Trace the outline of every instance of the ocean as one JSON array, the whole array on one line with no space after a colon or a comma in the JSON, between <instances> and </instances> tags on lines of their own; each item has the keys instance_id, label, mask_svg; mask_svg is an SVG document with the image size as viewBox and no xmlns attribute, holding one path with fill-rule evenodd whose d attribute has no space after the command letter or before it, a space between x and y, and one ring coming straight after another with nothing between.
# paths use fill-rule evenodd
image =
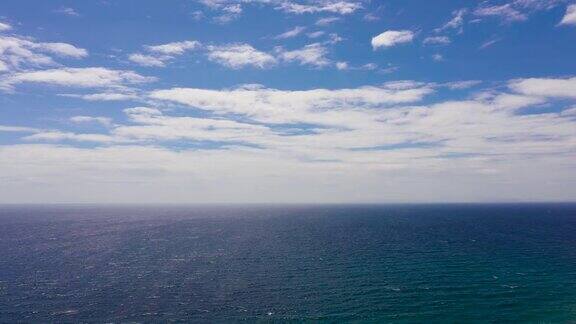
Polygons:
<instances>
[{"instance_id":1,"label":"ocean","mask_svg":"<svg viewBox=\"0 0 576 324\"><path fill-rule=\"evenodd\" d=\"M200 323L229 322L283 322L476 323L498 322L553 323L576 322L576 204L455 204L447 205L191 206L98 206L94 205L0 206L0 323L54 323L194 322Z\"/></svg>"}]
</instances>

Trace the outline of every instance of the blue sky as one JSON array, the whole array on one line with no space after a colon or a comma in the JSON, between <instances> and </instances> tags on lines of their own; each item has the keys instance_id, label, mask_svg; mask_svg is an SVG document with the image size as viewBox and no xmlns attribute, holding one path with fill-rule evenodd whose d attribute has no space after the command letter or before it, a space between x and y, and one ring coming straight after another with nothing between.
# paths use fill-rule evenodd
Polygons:
<instances>
[{"instance_id":1,"label":"blue sky","mask_svg":"<svg viewBox=\"0 0 576 324\"><path fill-rule=\"evenodd\" d=\"M576 20L576 2L560 0L451 1L273 0L123 1L6 1L0 3L0 202L449 202L472 201L567 201L576 199Z\"/></svg>"}]
</instances>

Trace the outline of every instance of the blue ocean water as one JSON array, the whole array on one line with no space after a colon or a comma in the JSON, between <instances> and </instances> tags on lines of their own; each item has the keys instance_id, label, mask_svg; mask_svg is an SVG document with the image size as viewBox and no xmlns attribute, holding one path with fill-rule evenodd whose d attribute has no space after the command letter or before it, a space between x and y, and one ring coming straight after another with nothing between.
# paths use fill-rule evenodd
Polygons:
<instances>
[{"instance_id":1,"label":"blue ocean water","mask_svg":"<svg viewBox=\"0 0 576 324\"><path fill-rule=\"evenodd\" d=\"M576 322L576 204L540 204L518 205L497 205L291 206L207 206L203 207L131 206L0 206L0 322L176 322L293 321L427 323L519 322L548 323Z\"/></svg>"}]
</instances>

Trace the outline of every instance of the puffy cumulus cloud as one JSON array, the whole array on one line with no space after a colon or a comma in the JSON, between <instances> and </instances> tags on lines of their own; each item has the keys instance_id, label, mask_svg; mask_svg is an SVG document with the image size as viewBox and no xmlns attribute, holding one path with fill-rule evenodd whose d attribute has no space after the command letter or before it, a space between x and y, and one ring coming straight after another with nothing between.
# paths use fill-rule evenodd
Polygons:
<instances>
[{"instance_id":1,"label":"puffy cumulus cloud","mask_svg":"<svg viewBox=\"0 0 576 324\"><path fill-rule=\"evenodd\" d=\"M90 68L63 68L14 73L0 79L0 88L7 90L11 90L14 86L24 83L42 84L67 87L88 88L123 88L127 85L132 84L136 84L154 81L154 77L146 77L131 71L119 70L115 70L98 67Z\"/></svg>"},{"instance_id":2,"label":"puffy cumulus cloud","mask_svg":"<svg viewBox=\"0 0 576 324\"><path fill-rule=\"evenodd\" d=\"M104 144L89 148L78 148L68 145L17 144L0 146L0 189L3 199L28 198L37 194L40 199L55 199L49 194L56 187L75 200L89 199L101 201L130 201L130 196L107 194L124 192L138 183L138 188L151 186L137 195L137 199L157 202L196 201L187 196L173 196L186 191L199 201L225 202L232 197L238 201L335 202L372 201L476 201L500 199L520 200L573 199L576 193L569 184L575 180L573 161L576 144L576 122L568 112L521 115L518 110L544 101L534 97L501 93L495 93L480 99L442 102L416 106L391 106L384 109L367 109L361 104L342 109L319 110L324 119L341 120L341 126L314 128L293 123L290 129L280 129L276 126L219 117L168 116L156 108L136 107L125 110L131 124L113 126L109 134L81 134L53 131L26 136L27 141L79 141ZM227 144L209 148L191 144L204 141L223 142ZM162 141L180 141L177 150L161 145ZM410 81L389 85L395 88L408 88ZM458 184L442 185L457 177ZM282 102L267 102L281 107ZM306 128L296 133L291 128ZM51 189L42 190L46 183ZM105 196L89 195L95 192ZM312 101L310 109L316 109Z\"/></svg>"},{"instance_id":3,"label":"puffy cumulus cloud","mask_svg":"<svg viewBox=\"0 0 576 324\"><path fill-rule=\"evenodd\" d=\"M546 97L559 97L576 98L576 77L570 78L535 78L519 79L509 82L509 87L515 91L526 95Z\"/></svg>"},{"instance_id":4,"label":"puffy cumulus cloud","mask_svg":"<svg viewBox=\"0 0 576 324\"><path fill-rule=\"evenodd\" d=\"M164 67L168 61L173 60L176 56L183 55L186 51L190 51L198 49L202 47L201 43L197 41L180 41L182 42L177 42L155 45L146 45L144 47L148 53L147 54L135 53L128 55L129 60L139 65L151 67Z\"/></svg>"},{"instance_id":5,"label":"puffy cumulus cloud","mask_svg":"<svg viewBox=\"0 0 576 324\"><path fill-rule=\"evenodd\" d=\"M296 62L302 65L309 65L317 67L323 67L331 64L331 60L327 59L328 50L325 46L320 43L313 43L305 46L299 49L289 51L282 48L277 48L278 56L283 60L287 62Z\"/></svg>"},{"instance_id":6,"label":"puffy cumulus cloud","mask_svg":"<svg viewBox=\"0 0 576 324\"><path fill-rule=\"evenodd\" d=\"M102 133L78 133L56 130L30 130L32 134L23 138L28 141L61 143L57 145L16 144L0 146L0 197L17 198L19 188L29 194L48 182L52 191L55 186L78 200L82 192L122 192L135 183L154 185L142 194L148 198L165 192L180 193L192 183L201 187L193 187L195 199L225 201L230 195L241 201L291 201L351 201L355 199L381 201L400 201L524 199L564 199L576 197L576 191L565 191L575 179L576 120L571 103L562 111L522 114L525 108L553 103L554 99L572 100L570 78L512 80L508 84L512 92L490 89L473 95L471 99L422 103L423 99L435 89L449 88L464 89L477 85L478 81L465 81L434 85L411 81L388 82L380 86L330 90L316 89L301 91L276 90L254 85L222 90L180 88L154 91L149 94L161 106L165 101L190 106L191 114L150 107L135 107L124 110L128 120L120 124L109 124ZM76 123L99 122L99 117L76 116ZM382 183L389 185L393 198L382 192ZM305 196L296 187L313 187ZM50 193L38 191L39 198L51 199ZM157 201L179 201L173 196L166 196ZM10 131L21 131L18 126L3 126ZM442 185L457 177L458 185ZM77 149L73 143L78 141L88 143ZM104 202L118 197L112 195L101 198ZM422 189L424 182L435 190ZM124 202L129 201L126 195L121 195Z\"/></svg>"},{"instance_id":7,"label":"puffy cumulus cloud","mask_svg":"<svg viewBox=\"0 0 576 324\"><path fill-rule=\"evenodd\" d=\"M371 43L374 50L381 48L393 47L394 46L405 43L408 43L412 41L414 37L414 32L407 30L390 30L382 33L372 38Z\"/></svg>"},{"instance_id":8,"label":"puffy cumulus cloud","mask_svg":"<svg viewBox=\"0 0 576 324\"><path fill-rule=\"evenodd\" d=\"M59 57L79 59L88 56L88 51L70 44L54 42L37 42L31 39L17 36L0 36L0 71L7 71L16 70L27 67L37 67L51 65L56 65L56 63L51 55Z\"/></svg>"},{"instance_id":9,"label":"puffy cumulus cloud","mask_svg":"<svg viewBox=\"0 0 576 324\"><path fill-rule=\"evenodd\" d=\"M559 24L562 25L576 25L576 4L572 4L568 6L567 6L565 15L563 17Z\"/></svg>"},{"instance_id":10,"label":"puffy cumulus cloud","mask_svg":"<svg viewBox=\"0 0 576 324\"><path fill-rule=\"evenodd\" d=\"M237 44L233 44L218 46L208 46L208 59L225 66L235 69L251 66L263 69L276 64L276 59L272 55L258 50L248 44Z\"/></svg>"}]
</instances>

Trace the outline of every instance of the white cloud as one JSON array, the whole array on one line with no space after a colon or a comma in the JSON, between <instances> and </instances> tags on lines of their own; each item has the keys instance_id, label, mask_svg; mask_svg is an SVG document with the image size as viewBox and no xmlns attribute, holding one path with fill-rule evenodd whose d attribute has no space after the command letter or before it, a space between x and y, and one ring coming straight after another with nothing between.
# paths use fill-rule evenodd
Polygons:
<instances>
[{"instance_id":1,"label":"white cloud","mask_svg":"<svg viewBox=\"0 0 576 324\"><path fill-rule=\"evenodd\" d=\"M320 114L324 110L330 110L334 111L351 107L369 109L403 103L416 102L434 91L429 87L418 84L387 84L381 87L367 87L335 90L321 89L302 91L286 91L264 88L242 88L227 90L216 90L189 88L177 88L155 91L150 94L150 98L175 102L196 108L221 114L226 113L240 114L248 116L262 122L281 123L300 122L325 124L336 123L340 125L344 125L351 120L337 119L336 113Z\"/></svg>"},{"instance_id":2,"label":"white cloud","mask_svg":"<svg viewBox=\"0 0 576 324\"><path fill-rule=\"evenodd\" d=\"M227 142L241 144L245 142L251 143L258 143L267 136L274 136L274 133L266 126L243 123L230 120L222 119L187 117L174 117L166 116L158 109L146 107L127 108L125 112L136 125L125 125L117 127L113 131L116 138L121 138L129 140L152 140L161 141L186 139L196 141L210 141Z\"/></svg>"},{"instance_id":3,"label":"white cloud","mask_svg":"<svg viewBox=\"0 0 576 324\"><path fill-rule=\"evenodd\" d=\"M575 107L566 109L567 110L563 110L561 113L562 116L575 117L576 117L576 105Z\"/></svg>"},{"instance_id":4,"label":"white cloud","mask_svg":"<svg viewBox=\"0 0 576 324\"><path fill-rule=\"evenodd\" d=\"M335 44L343 41L344 39L336 33L333 33L329 34L329 39L323 43L330 44Z\"/></svg>"},{"instance_id":5,"label":"white cloud","mask_svg":"<svg viewBox=\"0 0 576 324\"><path fill-rule=\"evenodd\" d=\"M407 30L390 30L382 33L373 38L372 39L371 43L374 50L383 47L390 47L404 43L408 43L412 41L414 37L414 32Z\"/></svg>"},{"instance_id":6,"label":"white cloud","mask_svg":"<svg viewBox=\"0 0 576 324\"><path fill-rule=\"evenodd\" d=\"M185 52L197 49L202 46L200 42L196 41L183 41L181 42L175 42L157 45L148 45L144 46L146 50L149 54L134 53L129 55L128 59L133 62L143 66L154 67L164 67L168 61L173 59L177 56L184 54Z\"/></svg>"},{"instance_id":7,"label":"white cloud","mask_svg":"<svg viewBox=\"0 0 576 324\"><path fill-rule=\"evenodd\" d=\"M484 17L488 17L492 16L494 17L498 17L508 22L523 21L527 19L527 15L521 12L514 8L512 4L508 3L509 4L497 5L482 5L475 9L473 13L477 16Z\"/></svg>"},{"instance_id":8,"label":"white cloud","mask_svg":"<svg viewBox=\"0 0 576 324\"><path fill-rule=\"evenodd\" d=\"M464 23L464 16L467 14L468 10L466 9L460 9L456 10L452 13L453 15L452 19L442 26L442 27L435 29L435 32L441 32L445 30L454 29L459 30L457 31L461 33L463 31L462 27Z\"/></svg>"},{"instance_id":9,"label":"white cloud","mask_svg":"<svg viewBox=\"0 0 576 324\"><path fill-rule=\"evenodd\" d=\"M349 68L349 66L347 62L337 62L336 64L336 68L339 70L345 70Z\"/></svg>"},{"instance_id":10,"label":"white cloud","mask_svg":"<svg viewBox=\"0 0 576 324\"><path fill-rule=\"evenodd\" d=\"M481 49L485 49L492 46L497 43L501 41L503 39L499 38L495 38L497 39L490 39L481 44L482 45L478 48Z\"/></svg>"},{"instance_id":11,"label":"white cloud","mask_svg":"<svg viewBox=\"0 0 576 324\"><path fill-rule=\"evenodd\" d=\"M235 5L231 5L220 8L223 12L224 13L216 17L213 18L214 22L221 24L226 24L240 17L240 16L242 12L242 8L240 4L233 4Z\"/></svg>"},{"instance_id":12,"label":"white cloud","mask_svg":"<svg viewBox=\"0 0 576 324\"><path fill-rule=\"evenodd\" d=\"M524 95L548 97L557 97L576 98L576 77L570 78L531 78L514 80L509 83L509 87L513 90Z\"/></svg>"},{"instance_id":13,"label":"white cloud","mask_svg":"<svg viewBox=\"0 0 576 324\"><path fill-rule=\"evenodd\" d=\"M234 69L242 68L247 66L251 66L263 69L275 64L276 60L273 56L267 53L259 51L248 44L242 44L232 44L220 46L208 46L208 56L209 60Z\"/></svg>"},{"instance_id":14,"label":"white cloud","mask_svg":"<svg viewBox=\"0 0 576 324\"><path fill-rule=\"evenodd\" d=\"M276 36L275 39L282 39L293 38L301 34L306 28L302 26L297 26L283 33Z\"/></svg>"},{"instance_id":15,"label":"white cloud","mask_svg":"<svg viewBox=\"0 0 576 324\"><path fill-rule=\"evenodd\" d=\"M296 50L288 51L282 49L278 49L279 53L279 57L283 60L289 62L297 62L303 65L309 65L319 67L323 67L332 63L326 56L328 53L328 49L320 43L313 43Z\"/></svg>"},{"instance_id":16,"label":"white cloud","mask_svg":"<svg viewBox=\"0 0 576 324\"><path fill-rule=\"evenodd\" d=\"M576 25L576 4L572 4L568 6L567 6L565 15L564 16L559 24L562 25Z\"/></svg>"},{"instance_id":17,"label":"white cloud","mask_svg":"<svg viewBox=\"0 0 576 324\"><path fill-rule=\"evenodd\" d=\"M519 8L535 11L536 10L547 10L552 8L560 4L567 2L567 0L515 0L511 3Z\"/></svg>"},{"instance_id":18,"label":"white cloud","mask_svg":"<svg viewBox=\"0 0 576 324\"><path fill-rule=\"evenodd\" d=\"M373 13L366 13L368 14L364 15L363 20L370 22L372 22L380 20L380 17L377 15Z\"/></svg>"},{"instance_id":19,"label":"white cloud","mask_svg":"<svg viewBox=\"0 0 576 324\"><path fill-rule=\"evenodd\" d=\"M225 24L230 22L240 17L243 11L242 4L252 2L259 2L257 1L252 1L230 0L203 0L199 1L211 9L218 11L219 15L213 18L213 21L220 24Z\"/></svg>"},{"instance_id":20,"label":"white cloud","mask_svg":"<svg viewBox=\"0 0 576 324\"><path fill-rule=\"evenodd\" d=\"M41 131L35 128L28 127L14 126L0 125L0 132L14 132L33 133Z\"/></svg>"},{"instance_id":21,"label":"white cloud","mask_svg":"<svg viewBox=\"0 0 576 324\"><path fill-rule=\"evenodd\" d=\"M83 116L74 116L70 118L70 122L71 121L75 123L96 123L100 124L104 126L111 126L112 124L112 119L107 117L103 117Z\"/></svg>"},{"instance_id":22,"label":"white cloud","mask_svg":"<svg viewBox=\"0 0 576 324\"><path fill-rule=\"evenodd\" d=\"M79 17L80 15L75 9L68 7L63 7L61 8L54 11L54 12L65 15L73 17Z\"/></svg>"},{"instance_id":23,"label":"white cloud","mask_svg":"<svg viewBox=\"0 0 576 324\"><path fill-rule=\"evenodd\" d=\"M378 65L374 63L368 63L363 65L362 64L361 69L368 70L374 70L378 68Z\"/></svg>"},{"instance_id":24,"label":"white cloud","mask_svg":"<svg viewBox=\"0 0 576 324\"><path fill-rule=\"evenodd\" d=\"M36 43L31 47L41 51L48 52L60 56L65 57L82 58L88 56L87 50L80 48L78 48L70 44L64 43Z\"/></svg>"},{"instance_id":25,"label":"white cloud","mask_svg":"<svg viewBox=\"0 0 576 324\"><path fill-rule=\"evenodd\" d=\"M316 21L315 25L320 26L326 26L334 23L340 20L342 18L336 17L323 17L325 18L321 18Z\"/></svg>"},{"instance_id":26,"label":"white cloud","mask_svg":"<svg viewBox=\"0 0 576 324\"><path fill-rule=\"evenodd\" d=\"M443 36L432 36L424 39L423 43L427 45L446 45L451 43L451 41L449 37Z\"/></svg>"},{"instance_id":27,"label":"white cloud","mask_svg":"<svg viewBox=\"0 0 576 324\"><path fill-rule=\"evenodd\" d=\"M467 89L474 86L478 85L483 82L477 80L468 80L464 81L459 81L449 82L442 85L445 86L453 90L458 90Z\"/></svg>"},{"instance_id":28,"label":"white cloud","mask_svg":"<svg viewBox=\"0 0 576 324\"><path fill-rule=\"evenodd\" d=\"M12 26L11 25L6 23L0 22L0 32L7 31L12 29Z\"/></svg>"},{"instance_id":29,"label":"white cloud","mask_svg":"<svg viewBox=\"0 0 576 324\"><path fill-rule=\"evenodd\" d=\"M200 47L201 43L197 41L184 41L180 42L174 42L165 44L155 45L149 45L144 47L151 52L161 54L174 56L177 55L181 55L187 51L196 49Z\"/></svg>"},{"instance_id":30,"label":"white cloud","mask_svg":"<svg viewBox=\"0 0 576 324\"><path fill-rule=\"evenodd\" d=\"M140 98L137 94L129 92L101 92L103 93L79 94L61 94L60 96L70 97L74 98L78 98L89 101L117 101L132 100Z\"/></svg>"},{"instance_id":31,"label":"white cloud","mask_svg":"<svg viewBox=\"0 0 576 324\"><path fill-rule=\"evenodd\" d=\"M444 59L443 55L437 53L432 55L432 59L437 62L445 61L444 60Z\"/></svg>"},{"instance_id":32,"label":"white cloud","mask_svg":"<svg viewBox=\"0 0 576 324\"><path fill-rule=\"evenodd\" d=\"M84 49L76 47L70 44L64 43L36 42L30 39L16 36L0 36L0 62L2 62L4 71L20 69L24 67L36 67L50 65L57 65L52 57L47 54L52 54L61 57L68 57L78 59L88 56L88 52Z\"/></svg>"},{"instance_id":33,"label":"white cloud","mask_svg":"<svg viewBox=\"0 0 576 324\"><path fill-rule=\"evenodd\" d=\"M351 14L358 10L362 8L362 5L358 2L328 0L326 1L314 1L309 4L301 4L289 1L281 2L278 8L286 12L298 14L315 13L327 12L331 13L344 15Z\"/></svg>"},{"instance_id":34,"label":"white cloud","mask_svg":"<svg viewBox=\"0 0 576 324\"><path fill-rule=\"evenodd\" d=\"M322 31L315 31L317 32L313 32L307 33L307 36L310 38L314 38L312 39L317 38L322 36L326 33Z\"/></svg>"},{"instance_id":35,"label":"white cloud","mask_svg":"<svg viewBox=\"0 0 576 324\"><path fill-rule=\"evenodd\" d=\"M128 59L133 62L143 66L154 67L164 67L165 65L165 60L169 59L167 58L163 58L150 55L146 55L138 53L133 53L128 56Z\"/></svg>"},{"instance_id":36,"label":"white cloud","mask_svg":"<svg viewBox=\"0 0 576 324\"><path fill-rule=\"evenodd\" d=\"M10 201L41 199L55 201L54 190L74 200L129 201L131 196L119 193L138 191L133 198L151 201L190 201L189 194L177 196L184 188L200 201L226 201L232 197L241 201L355 201L416 201L478 200L551 198L563 199L576 197L576 190L566 190L576 178L573 171L574 150L576 146L576 121L571 103L564 111L524 115L520 113L523 108L549 103L547 96L573 100L572 78L510 80L511 93L490 89L472 99L424 104L420 102L437 87L466 88L478 82L469 81L430 85L413 81L394 81L379 86L346 89L278 90L252 85L220 90L181 88L153 91L150 95L159 105L166 101L186 105L192 109L190 116L180 110L175 117L158 108L140 107L125 109L129 121L123 124L111 124L104 134L76 133L65 131L34 131L24 140L63 142L56 145L0 145L0 199ZM178 141L178 150L163 146L165 141ZM76 141L92 143L93 147L75 148ZM422 190L423 182L438 190ZM89 118L78 118L78 122L96 121ZM199 142L214 142L209 148ZM200 118L197 109L203 110Z\"/></svg>"},{"instance_id":37,"label":"white cloud","mask_svg":"<svg viewBox=\"0 0 576 324\"><path fill-rule=\"evenodd\" d=\"M28 83L45 84L68 87L89 88L122 88L129 84L136 84L154 81L156 78L143 76L131 71L119 70L114 70L96 67L90 68L64 68L15 73L0 80L0 87L8 90L17 84Z\"/></svg>"},{"instance_id":38,"label":"white cloud","mask_svg":"<svg viewBox=\"0 0 576 324\"><path fill-rule=\"evenodd\" d=\"M110 136L101 134L78 134L70 132L50 131L44 131L28 136L27 136L22 139L29 141L46 141L53 142L66 141L85 142L108 143L114 142L114 138Z\"/></svg>"},{"instance_id":39,"label":"white cloud","mask_svg":"<svg viewBox=\"0 0 576 324\"><path fill-rule=\"evenodd\" d=\"M289 0L200 0L199 2L205 5L212 11L216 12L216 16L212 18L215 23L225 24L237 19L242 15L244 6L253 4L258 5L265 5L272 6L273 9L295 14L305 14L324 13L344 15L351 14L362 8L361 1L337 0L308 0L305 2L297 2Z\"/></svg>"}]
</instances>

